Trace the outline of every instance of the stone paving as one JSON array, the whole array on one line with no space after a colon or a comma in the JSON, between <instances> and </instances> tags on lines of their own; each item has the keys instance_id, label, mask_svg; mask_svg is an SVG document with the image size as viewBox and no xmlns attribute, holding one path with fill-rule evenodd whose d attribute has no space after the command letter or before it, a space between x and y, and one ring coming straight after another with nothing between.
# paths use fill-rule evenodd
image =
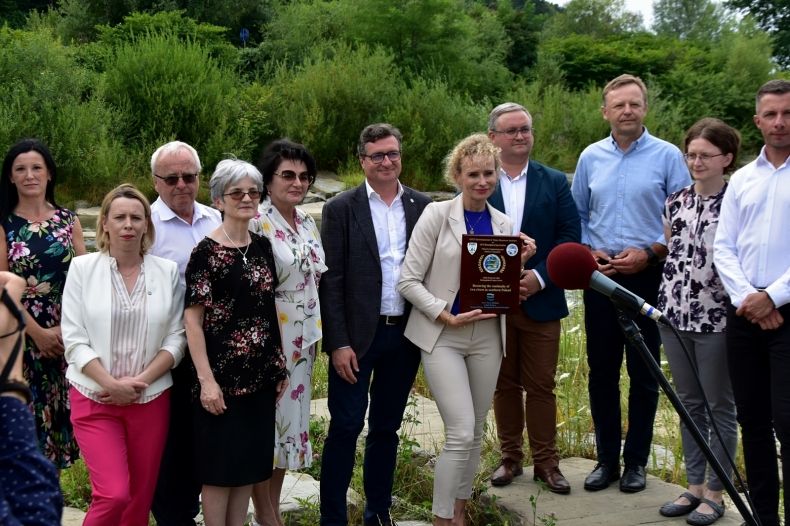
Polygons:
<instances>
[{"instance_id":1,"label":"stone paving","mask_svg":"<svg viewBox=\"0 0 790 526\"><path fill-rule=\"evenodd\" d=\"M552 514L557 526L623 526L660 524L667 526L686 524L684 517L672 519L663 517L656 511L662 503L673 499L683 491L681 487L648 475L647 490L636 494L625 494L620 492L616 483L601 492L588 492L583 489L583 478L593 469L595 462L588 459L570 458L561 460L561 469L573 487L571 495L558 495L542 490L532 479L532 467L524 467L524 475L517 477L511 485L503 488L490 487L489 492L506 516L512 517L510 526L533 525L545 525ZM443 423L433 400L415 395L407 409L406 430L429 455L437 453L443 441ZM306 474L288 473L284 486L282 507L284 511L296 511L307 502L318 503L318 482ZM742 520L731 502L724 517L716 523L722 526L738 526ZM80 510L65 509L63 526L80 526L84 514ZM312 401L311 412L314 418L329 417L325 398ZM426 522L398 521L401 526L426 526ZM358 501L359 496L350 490L349 501ZM534 510L530 499L535 501Z\"/></svg>"}]
</instances>

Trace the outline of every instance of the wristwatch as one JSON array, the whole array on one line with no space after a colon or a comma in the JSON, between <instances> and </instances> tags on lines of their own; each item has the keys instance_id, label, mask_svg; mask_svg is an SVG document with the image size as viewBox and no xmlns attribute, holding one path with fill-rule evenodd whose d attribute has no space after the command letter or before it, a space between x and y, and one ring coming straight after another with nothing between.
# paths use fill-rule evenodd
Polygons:
<instances>
[{"instance_id":1,"label":"wristwatch","mask_svg":"<svg viewBox=\"0 0 790 526\"><path fill-rule=\"evenodd\" d=\"M652 247L648 247L644 249L648 257L647 262L649 267L650 266L657 266L660 262L660 261L657 255L652 249Z\"/></svg>"}]
</instances>

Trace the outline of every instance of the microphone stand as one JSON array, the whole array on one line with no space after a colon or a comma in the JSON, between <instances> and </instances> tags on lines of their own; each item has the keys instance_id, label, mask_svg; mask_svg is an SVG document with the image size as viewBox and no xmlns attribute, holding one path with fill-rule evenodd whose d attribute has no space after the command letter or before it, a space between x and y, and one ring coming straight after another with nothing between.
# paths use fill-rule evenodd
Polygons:
<instances>
[{"instance_id":1,"label":"microphone stand","mask_svg":"<svg viewBox=\"0 0 790 526\"><path fill-rule=\"evenodd\" d=\"M627 305L620 305L628 295L623 295L616 301L613 293L612 299L617 307L618 315L618 322L627 341L633 348L637 349L641 357L675 409L684 424L685 424L713 470L717 475L742 516L750 526L761 526L758 519L753 515L740 496L731 480L718 460L714 455L710 447L672 387L646 345L638 327L627 310L631 309L634 302L626 301Z\"/></svg>"}]
</instances>

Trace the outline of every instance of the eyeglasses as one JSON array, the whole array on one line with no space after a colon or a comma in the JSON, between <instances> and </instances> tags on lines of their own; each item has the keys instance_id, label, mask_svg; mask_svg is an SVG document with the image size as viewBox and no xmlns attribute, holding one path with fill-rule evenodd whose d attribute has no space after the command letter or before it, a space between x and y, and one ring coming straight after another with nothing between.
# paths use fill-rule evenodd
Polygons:
<instances>
[{"instance_id":1,"label":"eyeglasses","mask_svg":"<svg viewBox=\"0 0 790 526\"><path fill-rule=\"evenodd\" d=\"M363 154L360 156L369 158L374 164L378 164L382 163L385 157L389 159L392 162L399 160L401 157L401 151L390 151L388 152L380 152L369 155Z\"/></svg>"},{"instance_id":2,"label":"eyeglasses","mask_svg":"<svg viewBox=\"0 0 790 526\"><path fill-rule=\"evenodd\" d=\"M296 172L289 170L284 170L280 172L275 172L274 174L280 177L285 181L289 183L293 183L297 178L304 183L309 183L310 177L307 172L302 172L298 174Z\"/></svg>"},{"instance_id":3,"label":"eyeglasses","mask_svg":"<svg viewBox=\"0 0 790 526\"><path fill-rule=\"evenodd\" d=\"M154 173L154 176L163 181L168 186L177 186L179 179L183 180L184 184L191 184L195 182L199 174L197 173L184 173L180 175L176 175L160 176Z\"/></svg>"},{"instance_id":4,"label":"eyeglasses","mask_svg":"<svg viewBox=\"0 0 790 526\"><path fill-rule=\"evenodd\" d=\"M718 154L712 155L703 153L699 154L688 154L684 154L685 161L694 162L698 159L704 163L715 157L726 155L727 154Z\"/></svg>"},{"instance_id":5,"label":"eyeglasses","mask_svg":"<svg viewBox=\"0 0 790 526\"><path fill-rule=\"evenodd\" d=\"M523 135L529 135L535 129L530 126L523 126L519 128L511 128L504 130L490 130L495 133L503 134L509 138L515 138L519 133Z\"/></svg>"},{"instance_id":6,"label":"eyeglasses","mask_svg":"<svg viewBox=\"0 0 790 526\"><path fill-rule=\"evenodd\" d=\"M261 192L256 189L252 189L245 191L240 189L237 189L222 195L231 197L235 201L241 201L246 194L252 200L257 200L261 197Z\"/></svg>"}]
</instances>

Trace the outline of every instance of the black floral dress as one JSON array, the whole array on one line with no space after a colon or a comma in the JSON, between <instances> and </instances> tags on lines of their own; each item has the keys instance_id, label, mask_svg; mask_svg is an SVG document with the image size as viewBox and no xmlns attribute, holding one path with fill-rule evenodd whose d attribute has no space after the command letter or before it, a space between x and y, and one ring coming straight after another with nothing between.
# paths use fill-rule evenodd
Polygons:
<instances>
[{"instance_id":1,"label":"black floral dress","mask_svg":"<svg viewBox=\"0 0 790 526\"><path fill-rule=\"evenodd\" d=\"M192 391L197 472L203 484L222 486L239 486L262 481L270 476L273 464L275 404L275 384L286 377L285 358L281 349L280 333L275 305L276 271L271 245L265 237L251 233L252 243L239 249L223 246L209 238L204 238L193 250L186 272L186 307L200 305L204 306L203 326L207 356L213 374L222 391L227 410L221 415L212 415L203 409L199 402L200 386L195 375ZM245 264L241 253L246 250Z\"/></svg>"},{"instance_id":2,"label":"black floral dress","mask_svg":"<svg viewBox=\"0 0 790 526\"><path fill-rule=\"evenodd\" d=\"M76 218L74 213L64 208L58 208L50 219L35 223L12 214L2 223L6 236L9 270L27 280L27 286L22 297L22 304L41 327L59 326L61 317L61 299L68 269L75 252L72 237L73 228ZM59 468L67 468L79 458L79 450L74 437L70 417L70 406L68 396L69 384L65 376L67 364L63 357L52 359L43 357L32 340L28 336L23 361L24 373L33 393L33 405L39 442L43 453Z\"/></svg>"}]
</instances>

